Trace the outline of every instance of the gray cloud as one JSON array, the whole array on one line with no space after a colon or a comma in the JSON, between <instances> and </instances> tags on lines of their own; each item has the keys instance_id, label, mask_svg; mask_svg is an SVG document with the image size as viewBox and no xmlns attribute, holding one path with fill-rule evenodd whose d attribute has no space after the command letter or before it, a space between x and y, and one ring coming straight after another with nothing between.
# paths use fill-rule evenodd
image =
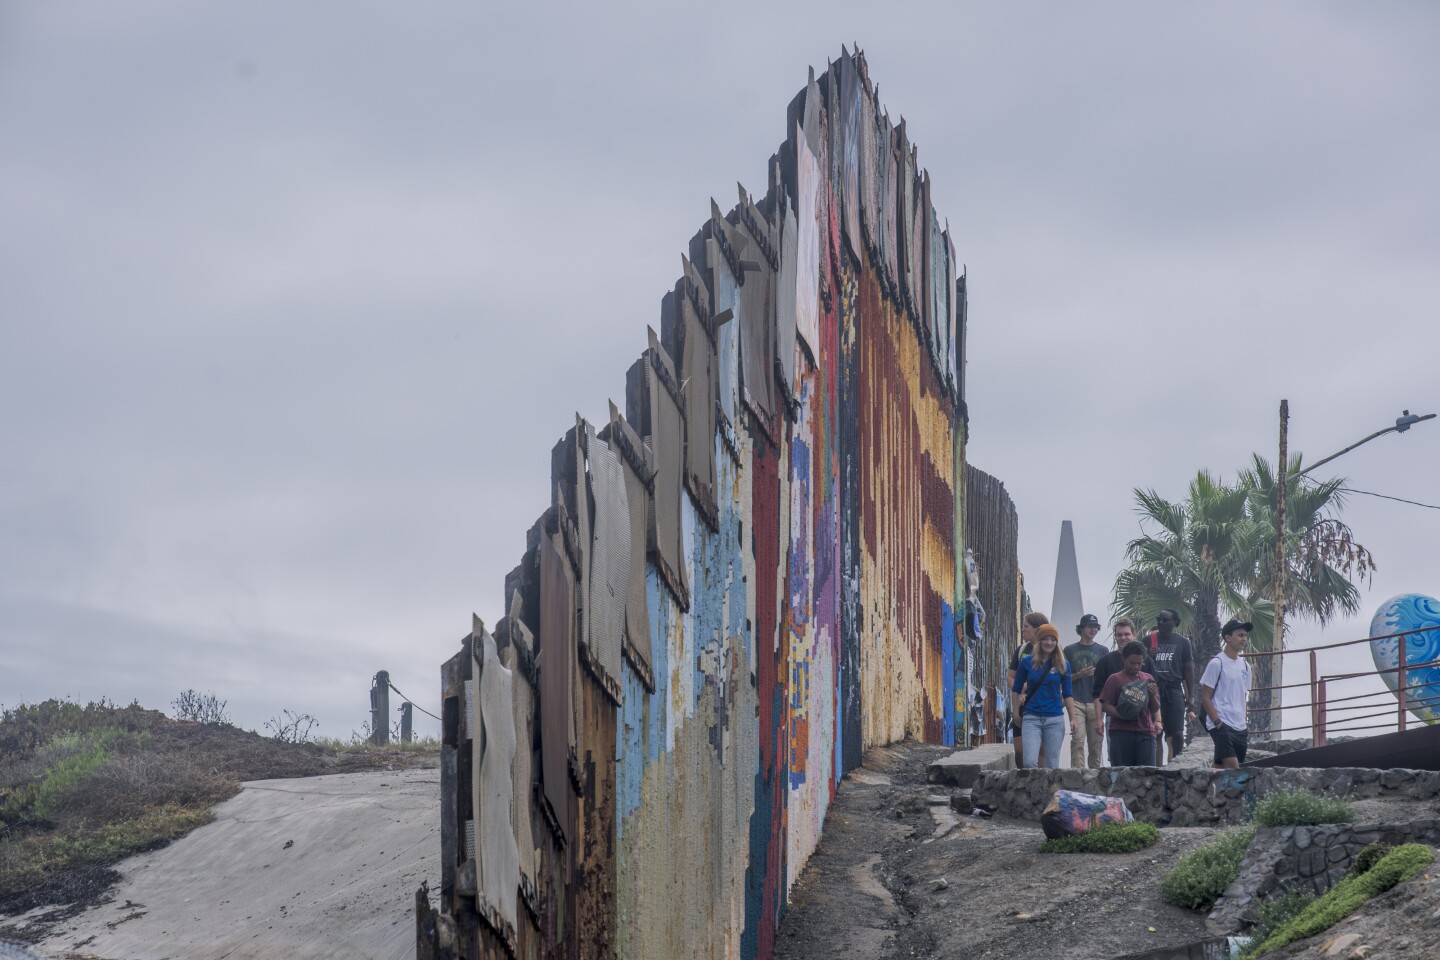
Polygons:
<instances>
[{"instance_id":1,"label":"gray cloud","mask_svg":"<svg viewBox=\"0 0 1440 960\"><path fill-rule=\"evenodd\" d=\"M1022 561L1036 602L1047 604L1060 520L1075 520L1086 599L1098 612L1135 525L1129 489L1148 485L1176 498L1198 466L1233 472L1253 450L1271 450L1278 399L1293 403L1292 446L1319 457L1411 409L1435 409L1437 226L1434 40L1440 13L1423 3L1045 7L808 5L522 7L150 3L118 9L10 5L0 17L0 449L0 629L18 664L0 680L0 701L101 693L163 707L183 686L214 687L251 726L286 705L315 712L333 735L360 725L368 676L383 667L423 702L474 610L492 620L527 527L545 504L549 449L578 412L600 418L637 352L711 196L728 203L738 179L757 192L806 69L858 39L893 117L905 116L972 278L969 380L973 462L1005 479L1022 513ZM1362 616L1322 634L1302 625L1298 643L1360 635L1376 602L1401 590L1440 591L1439 515L1356 496L1348 517L1382 562ZM1429 425L1353 453L1342 465L1357 487L1421 499L1439 498L1440 427Z\"/></svg>"}]
</instances>

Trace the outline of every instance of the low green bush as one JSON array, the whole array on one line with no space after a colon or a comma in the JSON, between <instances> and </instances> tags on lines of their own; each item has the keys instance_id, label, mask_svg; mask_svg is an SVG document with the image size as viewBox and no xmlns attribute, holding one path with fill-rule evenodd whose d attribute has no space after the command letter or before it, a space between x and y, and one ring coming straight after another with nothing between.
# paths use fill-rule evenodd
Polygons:
<instances>
[{"instance_id":1,"label":"low green bush","mask_svg":"<svg viewBox=\"0 0 1440 960\"><path fill-rule=\"evenodd\" d=\"M1162 880L1162 895L1165 900L1174 905L1207 913L1229 884L1235 880L1240 864L1257 828L1253 826L1243 826L1229 829L1183 856Z\"/></svg>"},{"instance_id":2,"label":"low green bush","mask_svg":"<svg viewBox=\"0 0 1440 960\"><path fill-rule=\"evenodd\" d=\"M1350 802L1342 798L1330 798L1303 791L1282 791L1268 796L1257 804L1254 817L1264 826L1305 826L1332 823L1348 823L1354 821L1354 813Z\"/></svg>"},{"instance_id":3,"label":"low green bush","mask_svg":"<svg viewBox=\"0 0 1440 960\"><path fill-rule=\"evenodd\" d=\"M22 823L48 820L55 814L57 805L68 791L105 765L118 744L146 735L132 733L123 729L103 727L84 732L68 731L54 736L36 751L34 778L30 783L11 791L0 806L0 821L7 823Z\"/></svg>"},{"instance_id":4,"label":"low green bush","mask_svg":"<svg viewBox=\"0 0 1440 960\"><path fill-rule=\"evenodd\" d=\"M1367 873L1371 869L1393 849L1391 845L1380 843L1372 843L1363 848L1354 858L1348 872L1349 874L1356 875Z\"/></svg>"},{"instance_id":5,"label":"low green bush","mask_svg":"<svg viewBox=\"0 0 1440 960\"><path fill-rule=\"evenodd\" d=\"M1435 860L1433 852L1427 845L1405 844L1394 848L1364 873L1351 873L1297 915L1283 924L1249 952L1248 956L1257 957L1286 945L1321 933L1347 917L1367 901L1416 875Z\"/></svg>"},{"instance_id":6,"label":"low green bush","mask_svg":"<svg viewBox=\"0 0 1440 960\"><path fill-rule=\"evenodd\" d=\"M1043 853L1125 853L1137 851L1153 845L1159 838L1159 831L1153 824L1141 822L1103 824L1082 834L1047 840L1038 849Z\"/></svg>"}]
</instances>

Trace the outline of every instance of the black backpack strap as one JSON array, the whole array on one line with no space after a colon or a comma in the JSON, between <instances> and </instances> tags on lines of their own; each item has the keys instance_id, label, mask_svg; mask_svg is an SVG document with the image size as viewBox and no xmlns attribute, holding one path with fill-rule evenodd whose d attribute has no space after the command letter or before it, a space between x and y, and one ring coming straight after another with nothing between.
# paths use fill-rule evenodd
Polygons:
<instances>
[{"instance_id":1,"label":"black backpack strap","mask_svg":"<svg viewBox=\"0 0 1440 960\"><path fill-rule=\"evenodd\" d=\"M1046 677L1050 672L1053 666L1053 660L1048 660L1040 673L1027 682L1026 687L1025 694L1028 700L1044 681Z\"/></svg>"}]
</instances>

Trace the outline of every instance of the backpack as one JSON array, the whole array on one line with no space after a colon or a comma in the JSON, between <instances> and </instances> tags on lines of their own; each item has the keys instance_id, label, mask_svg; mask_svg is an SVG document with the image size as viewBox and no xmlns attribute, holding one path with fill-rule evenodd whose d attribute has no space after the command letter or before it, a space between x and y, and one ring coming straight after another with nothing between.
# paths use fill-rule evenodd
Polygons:
<instances>
[{"instance_id":1,"label":"backpack","mask_svg":"<svg viewBox=\"0 0 1440 960\"><path fill-rule=\"evenodd\" d=\"M1146 679L1139 678L1124 685L1118 693L1115 708L1118 714L1126 721L1136 721L1150 704L1150 693L1149 686L1152 681Z\"/></svg>"}]
</instances>

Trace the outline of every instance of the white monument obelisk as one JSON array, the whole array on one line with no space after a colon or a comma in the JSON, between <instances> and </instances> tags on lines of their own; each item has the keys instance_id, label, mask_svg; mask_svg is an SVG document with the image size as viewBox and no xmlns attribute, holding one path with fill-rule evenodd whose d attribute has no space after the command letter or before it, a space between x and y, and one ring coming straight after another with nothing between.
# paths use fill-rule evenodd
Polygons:
<instances>
[{"instance_id":1,"label":"white monument obelisk","mask_svg":"<svg viewBox=\"0 0 1440 960\"><path fill-rule=\"evenodd\" d=\"M1072 522L1066 519L1062 524L1057 562L1053 600L1048 614L1051 622L1056 626L1060 634L1062 647L1076 640L1075 629L1085 611L1083 606Z\"/></svg>"}]
</instances>

